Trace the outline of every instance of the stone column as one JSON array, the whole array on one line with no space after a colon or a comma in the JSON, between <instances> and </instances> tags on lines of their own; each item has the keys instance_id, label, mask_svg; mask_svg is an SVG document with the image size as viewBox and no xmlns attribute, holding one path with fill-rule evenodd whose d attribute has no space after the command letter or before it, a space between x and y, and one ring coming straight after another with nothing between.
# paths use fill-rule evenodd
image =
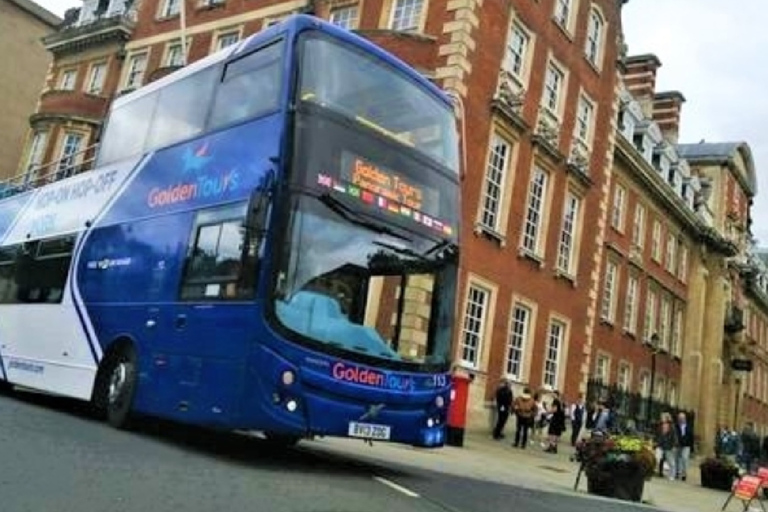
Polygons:
<instances>
[{"instance_id":1,"label":"stone column","mask_svg":"<svg viewBox=\"0 0 768 512\"><path fill-rule=\"evenodd\" d=\"M703 452L707 454L712 453L713 443L718 421L718 404L722 391L722 354L723 350L726 294L728 284L719 270L710 266L707 284L707 297L703 325L702 350L702 370L698 406L696 411L696 428L701 440Z\"/></svg>"},{"instance_id":2,"label":"stone column","mask_svg":"<svg viewBox=\"0 0 768 512\"><path fill-rule=\"evenodd\" d=\"M693 269L690 276L685 317L684 336L682 350L682 367L680 389L680 404L683 408L696 410L700 402L702 375L704 360L702 351L704 332L704 324L708 299L707 294L707 284L709 273L701 260L697 258L692 260Z\"/></svg>"},{"instance_id":3,"label":"stone column","mask_svg":"<svg viewBox=\"0 0 768 512\"><path fill-rule=\"evenodd\" d=\"M427 343L431 309L432 293L435 281L431 275L409 275L407 279L404 294L403 314L401 320L401 326L398 352L406 358L422 358L426 355Z\"/></svg>"}]
</instances>

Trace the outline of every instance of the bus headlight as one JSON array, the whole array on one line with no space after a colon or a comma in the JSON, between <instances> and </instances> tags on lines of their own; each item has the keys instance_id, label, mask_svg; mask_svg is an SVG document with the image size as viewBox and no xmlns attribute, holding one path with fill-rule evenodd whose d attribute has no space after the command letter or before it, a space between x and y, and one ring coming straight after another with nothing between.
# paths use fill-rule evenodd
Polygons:
<instances>
[{"instance_id":1,"label":"bus headlight","mask_svg":"<svg viewBox=\"0 0 768 512\"><path fill-rule=\"evenodd\" d=\"M433 427L435 423L433 419L432 418L428 418L427 421L427 426L428 428L432 428Z\"/></svg>"},{"instance_id":2,"label":"bus headlight","mask_svg":"<svg viewBox=\"0 0 768 512\"><path fill-rule=\"evenodd\" d=\"M435 404L437 408L441 408L444 407L445 403L443 396L439 395L438 395L435 400Z\"/></svg>"},{"instance_id":3,"label":"bus headlight","mask_svg":"<svg viewBox=\"0 0 768 512\"><path fill-rule=\"evenodd\" d=\"M297 409L298 405L296 401L292 399L286 402L286 407L289 412L295 412Z\"/></svg>"},{"instance_id":4,"label":"bus headlight","mask_svg":"<svg viewBox=\"0 0 768 512\"><path fill-rule=\"evenodd\" d=\"M295 381L295 376L294 372L290 370L287 370L282 373L282 377L281 378L282 382L285 386L289 386L293 384Z\"/></svg>"}]
</instances>

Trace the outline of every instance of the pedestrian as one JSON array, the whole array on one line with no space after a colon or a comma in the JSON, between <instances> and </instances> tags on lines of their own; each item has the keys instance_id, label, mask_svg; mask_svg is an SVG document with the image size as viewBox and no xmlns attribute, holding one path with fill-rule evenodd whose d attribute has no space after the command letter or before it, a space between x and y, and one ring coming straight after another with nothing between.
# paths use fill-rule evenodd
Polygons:
<instances>
[{"instance_id":1,"label":"pedestrian","mask_svg":"<svg viewBox=\"0 0 768 512\"><path fill-rule=\"evenodd\" d=\"M554 391L554 395L550 410L551 417L548 429L548 445L545 450L546 452L556 454L558 450L558 445L560 437L565 429L566 418L564 409L560 397L559 392Z\"/></svg>"},{"instance_id":2,"label":"pedestrian","mask_svg":"<svg viewBox=\"0 0 768 512\"><path fill-rule=\"evenodd\" d=\"M530 390L527 386L523 391L523 393L514 399L514 410L516 417L516 429L514 447L527 448L529 431L533 427L535 414L537 409L537 405L532 396Z\"/></svg>"},{"instance_id":3,"label":"pedestrian","mask_svg":"<svg viewBox=\"0 0 768 512\"><path fill-rule=\"evenodd\" d=\"M496 424L493 433L493 438L497 440L503 439L505 437L503 432L509 416L513 402L513 394L508 380L502 379L497 388L495 396L496 406Z\"/></svg>"},{"instance_id":4,"label":"pedestrian","mask_svg":"<svg viewBox=\"0 0 768 512\"><path fill-rule=\"evenodd\" d=\"M669 467L669 473L668 475L670 480L675 480L676 471L675 468L677 447L679 447L679 441L671 420L670 414L664 413L656 437L656 443L660 453L660 476L663 476L663 464L665 460Z\"/></svg>"},{"instance_id":5,"label":"pedestrian","mask_svg":"<svg viewBox=\"0 0 768 512\"><path fill-rule=\"evenodd\" d=\"M694 436L692 426L688 424L685 412L679 412L675 427L679 442L677 457L675 466L678 478L685 482L687 478L687 470L689 461L693 448Z\"/></svg>"},{"instance_id":6,"label":"pedestrian","mask_svg":"<svg viewBox=\"0 0 768 512\"><path fill-rule=\"evenodd\" d=\"M586 408L584 399L584 395L580 393L576 402L572 404L570 413L571 427L571 446L575 447L585 423L586 415Z\"/></svg>"}]
</instances>

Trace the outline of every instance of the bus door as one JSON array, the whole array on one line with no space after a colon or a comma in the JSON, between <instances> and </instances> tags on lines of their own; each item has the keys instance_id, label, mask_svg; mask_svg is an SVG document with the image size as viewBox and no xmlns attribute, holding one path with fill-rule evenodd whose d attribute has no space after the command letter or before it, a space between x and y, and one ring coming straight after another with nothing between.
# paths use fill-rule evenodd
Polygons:
<instances>
[{"instance_id":1,"label":"bus door","mask_svg":"<svg viewBox=\"0 0 768 512\"><path fill-rule=\"evenodd\" d=\"M181 285L179 301L164 313L163 342L174 355L168 365L176 366L167 374L175 381L180 409L194 415L224 415L232 409L242 389L249 346L256 331L255 290L259 251L264 230L253 226L263 226L265 207L251 200L200 210L194 218Z\"/></svg>"}]
</instances>

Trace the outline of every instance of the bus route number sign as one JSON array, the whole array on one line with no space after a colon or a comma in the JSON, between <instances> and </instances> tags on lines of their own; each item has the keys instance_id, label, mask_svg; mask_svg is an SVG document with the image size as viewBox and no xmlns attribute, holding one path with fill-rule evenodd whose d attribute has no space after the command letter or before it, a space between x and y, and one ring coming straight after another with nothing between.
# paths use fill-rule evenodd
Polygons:
<instances>
[{"instance_id":1,"label":"bus route number sign","mask_svg":"<svg viewBox=\"0 0 768 512\"><path fill-rule=\"evenodd\" d=\"M387 425L372 424L356 422L349 422L348 435L351 437L381 440L389 440L391 433L391 427Z\"/></svg>"}]
</instances>

